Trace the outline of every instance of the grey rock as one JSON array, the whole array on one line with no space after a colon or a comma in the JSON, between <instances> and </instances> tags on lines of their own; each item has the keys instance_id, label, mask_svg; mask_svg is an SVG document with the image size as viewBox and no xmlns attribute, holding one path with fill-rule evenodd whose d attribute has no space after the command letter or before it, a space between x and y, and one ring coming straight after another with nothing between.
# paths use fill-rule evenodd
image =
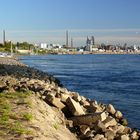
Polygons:
<instances>
[{"instance_id":1,"label":"grey rock","mask_svg":"<svg viewBox=\"0 0 140 140\"><path fill-rule=\"evenodd\" d=\"M65 105L61 102L59 98L54 97L54 95L52 94L48 94L45 99L46 101L58 108L62 110L63 109L65 108Z\"/></svg>"},{"instance_id":2,"label":"grey rock","mask_svg":"<svg viewBox=\"0 0 140 140\"><path fill-rule=\"evenodd\" d=\"M138 140L139 138L138 133L135 131L131 133L130 138L133 140Z\"/></svg>"},{"instance_id":3,"label":"grey rock","mask_svg":"<svg viewBox=\"0 0 140 140\"><path fill-rule=\"evenodd\" d=\"M73 119L74 125L92 125L92 124L97 122L98 121L104 121L106 118L106 114L103 112L99 113L96 113L83 115L77 116L70 118L72 121Z\"/></svg>"},{"instance_id":4,"label":"grey rock","mask_svg":"<svg viewBox=\"0 0 140 140\"><path fill-rule=\"evenodd\" d=\"M67 98L66 103L69 109L74 116L77 116L85 114L85 113L79 103L74 100L70 97L68 97L68 100Z\"/></svg>"},{"instance_id":5,"label":"grey rock","mask_svg":"<svg viewBox=\"0 0 140 140\"><path fill-rule=\"evenodd\" d=\"M106 136L107 140L113 140L115 138L116 134L115 132L111 130L107 130L105 133L105 138Z\"/></svg>"},{"instance_id":6,"label":"grey rock","mask_svg":"<svg viewBox=\"0 0 140 140\"><path fill-rule=\"evenodd\" d=\"M116 111L113 105L109 104L108 106L107 104L106 110L113 115L114 115Z\"/></svg>"},{"instance_id":7,"label":"grey rock","mask_svg":"<svg viewBox=\"0 0 140 140\"><path fill-rule=\"evenodd\" d=\"M123 115L120 111L116 111L115 116L117 119L121 119L123 116Z\"/></svg>"},{"instance_id":8,"label":"grey rock","mask_svg":"<svg viewBox=\"0 0 140 140\"><path fill-rule=\"evenodd\" d=\"M110 126L115 126L117 123L115 119L111 117L107 117L107 119L103 121L103 125L104 124L106 128Z\"/></svg>"},{"instance_id":9,"label":"grey rock","mask_svg":"<svg viewBox=\"0 0 140 140\"><path fill-rule=\"evenodd\" d=\"M90 129L88 125L80 125L80 129L81 133L85 135L89 130L90 132Z\"/></svg>"},{"instance_id":10,"label":"grey rock","mask_svg":"<svg viewBox=\"0 0 140 140\"><path fill-rule=\"evenodd\" d=\"M99 140L104 139L104 135L98 134L93 138L90 140Z\"/></svg>"}]
</instances>

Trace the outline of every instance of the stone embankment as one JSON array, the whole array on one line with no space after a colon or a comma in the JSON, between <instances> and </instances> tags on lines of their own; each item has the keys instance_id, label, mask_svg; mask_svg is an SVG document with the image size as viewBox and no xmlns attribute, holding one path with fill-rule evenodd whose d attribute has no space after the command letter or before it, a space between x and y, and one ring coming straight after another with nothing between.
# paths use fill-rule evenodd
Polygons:
<instances>
[{"instance_id":1,"label":"stone embankment","mask_svg":"<svg viewBox=\"0 0 140 140\"><path fill-rule=\"evenodd\" d=\"M61 115L62 122L64 127L68 128L71 134L71 139L67 134L65 138L59 137L52 138L52 140L77 140L75 139L84 140L138 140L140 136L140 132L138 130L131 128L127 126L128 124L122 113L113 106L114 105L108 104L99 103L95 100L91 100L79 95L79 93L69 91L65 88L60 85L60 82L53 77L47 74L32 68L26 66L17 61L13 62L9 62L12 60L8 60L8 65L3 63L0 66L0 92L3 93L24 92L25 93L29 91L43 102L48 106L57 110ZM60 130L62 131L57 135L63 136L64 131ZM46 124L45 119L43 124ZM46 135L46 140L49 139ZM56 127L58 126L53 126Z\"/></svg>"}]
</instances>

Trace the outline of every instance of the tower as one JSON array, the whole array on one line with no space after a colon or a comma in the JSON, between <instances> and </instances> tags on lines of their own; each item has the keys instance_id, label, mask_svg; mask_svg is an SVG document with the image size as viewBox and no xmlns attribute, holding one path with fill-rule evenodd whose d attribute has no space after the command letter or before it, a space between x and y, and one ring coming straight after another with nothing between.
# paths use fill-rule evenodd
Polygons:
<instances>
[{"instance_id":1,"label":"tower","mask_svg":"<svg viewBox=\"0 0 140 140\"><path fill-rule=\"evenodd\" d=\"M68 41L68 29L66 32L66 47L68 47L69 46Z\"/></svg>"},{"instance_id":2,"label":"tower","mask_svg":"<svg viewBox=\"0 0 140 140\"><path fill-rule=\"evenodd\" d=\"M95 45L95 39L93 35L91 38L91 44L94 45Z\"/></svg>"},{"instance_id":3,"label":"tower","mask_svg":"<svg viewBox=\"0 0 140 140\"><path fill-rule=\"evenodd\" d=\"M71 38L71 48L73 48L73 38Z\"/></svg>"},{"instance_id":4,"label":"tower","mask_svg":"<svg viewBox=\"0 0 140 140\"><path fill-rule=\"evenodd\" d=\"M87 42L86 40L87 47L90 43L90 40L87 35Z\"/></svg>"},{"instance_id":5,"label":"tower","mask_svg":"<svg viewBox=\"0 0 140 140\"><path fill-rule=\"evenodd\" d=\"M5 45L5 30L3 30L3 45Z\"/></svg>"}]
</instances>

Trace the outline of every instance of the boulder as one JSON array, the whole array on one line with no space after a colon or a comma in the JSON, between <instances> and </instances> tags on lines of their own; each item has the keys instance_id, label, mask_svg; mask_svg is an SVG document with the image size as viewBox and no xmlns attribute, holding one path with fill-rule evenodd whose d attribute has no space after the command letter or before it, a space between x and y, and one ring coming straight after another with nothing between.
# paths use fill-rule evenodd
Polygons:
<instances>
[{"instance_id":1,"label":"boulder","mask_svg":"<svg viewBox=\"0 0 140 140\"><path fill-rule=\"evenodd\" d=\"M74 100L70 97L68 97L68 100L67 98L66 103L69 109L74 116L77 116L85 114L85 113L79 103Z\"/></svg>"},{"instance_id":2,"label":"boulder","mask_svg":"<svg viewBox=\"0 0 140 140\"><path fill-rule=\"evenodd\" d=\"M124 125L125 126L129 125L128 124L128 121L124 118L120 120L120 124Z\"/></svg>"},{"instance_id":3,"label":"boulder","mask_svg":"<svg viewBox=\"0 0 140 140\"><path fill-rule=\"evenodd\" d=\"M106 118L107 119L103 121L103 125L104 124L106 128L110 126L115 126L117 123L115 119L109 116Z\"/></svg>"},{"instance_id":4,"label":"boulder","mask_svg":"<svg viewBox=\"0 0 140 140\"><path fill-rule=\"evenodd\" d=\"M81 100L81 96L77 93L75 93L72 98L77 102L80 102Z\"/></svg>"},{"instance_id":5,"label":"boulder","mask_svg":"<svg viewBox=\"0 0 140 140\"><path fill-rule=\"evenodd\" d=\"M107 140L107 138L102 138L99 140Z\"/></svg>"},{"instance_id":6,"label":"boulder","mask_svg":"<svg viewBox=\"0 0 140 140\"><path fill-rule=\"evenodd\" d=\"M93 131L88 131L85 136L86 136L86 140L88 138L93 138L94 137L94 133L96 133L92 130Z\"/></svg>"},{"instance_id":7,"label":"boulder","mask_svg":"<svg viewBox=\"0 0 140 140\"><path fill-rule=\"evenodd\" d=\"M94 129L97 133L101 133L106 132L106 128L104 124L100 121L98 121L96 125L95 123Z\"/></svg>"},{"instance_id":8,"label":"boulder","mask_svg":"<svg viewBox=\"0 0 140 140\"><path fill-rule=\"evenodd\" d=\"M65 88L61 88L60 87L59 92L66 94L68 93L68 90Z\"/></svg>"},{"instance_id":9,"label":"boulder","mask_svg":"<svg viewBox=\"0 0 140 140\"><path fill-rule=\"evenodd\" d=\"M49 102L49 103L58 108L62 110L63 109L65 108L65 105L61 102L59 98L55 98L53 94L48 94L45 99L45 101Z\"/></svg>"},{"instance_id":10,"label":"boulder","mask_svg":"<svg viewBox=\"0 0 140 140\"><path fill-rule=\"evenodd\" d=\"M110 104L106 106L106 108L107 112L108 112L113 115L114 115L116 111L113 105Z\"/></svg>"},{"instance_id":11,"label":"boulder","mask_svg":"<svg viewBox=\"0 0 140 140\"><path fill-rule=\"evenodd\" d=\"M74 125L92 125L93 123L97 123L97 121L104 121L106 118L106 114L103 112L99 113L96 113L83 115L77 116L70 118L74 123Z\"/></svg>"},{"instance_id":12,"label":"boulder","mask_svg":"<svg viewBox=\"0 0 140 140\"><path fill-rule=\"evenodd\" d=\"M118 125L116 131L116 133L121 134L123 134L125 129L126 128L122 125Z\"/></svg>"},{"instance_id":13,"label":"boulder","mask_svg":"<svg viewBox=\"0 0 140 140\"><path fill-rule=\"evenodd\" d=\"M104 135L98 134L93 138L89 140L99 140L104 139Z\"/></svg>"},{"instance_id":14,"label":"boulder","mask_svg":"<svg viewBox=\"0 0 140 140\"><path fill-rule=\"evenodd\" d=\"M116 135L116 133L115 132L111 130L107 130L105 133L105 138L106 136L107 140L114 140L114 139Z\"/></svg>"},{"instance_id":15,"label":"boulder","mask_svg":"<svg viewBox=\"0 0 140 140\"><path fill-rule=\"evenodd\" d=\"M88 106L87 110L89 110L87 111L91 113L96 112L102 112L102 108L96 103L95 102L91 102L90 105L91 106Z\"/></svg>"},{"instance_id":16,"label":"boulder","mask_svg":"<svg viewBox=\"0 0 140 140\"><path fill-rule=\"evenodd\" d=\"M66 103L66 101L70 96L71 95L65 94L61 94L61 101L65 103Z\"/></svg>"},{"instance_id":17,"label":"boulder","mask_svg":"<svg viewBox=\"0 0 140 140\"><path fill-rule=\"evenodd\" d=\"M90 132L90 129L88 125L80 125L80 129L81 133L85 135L89 130Z\"/></svg>"},{"instance_id":18,"label":"boulder","mask_svg":"<svg viewBox=\"0 0 140 140\"><path fill-rule=\"evenodd\" d=\"M125 134L131 133L132 131L133 130L129 127L124 126L126 127L125 128L123 132Z\"/></svg>"},{"instance_id":19,"label":"boulder","mask_svg":"<svg viewBox=\"0 0 140 140\"><path fill-rule=\"evenodd\" d=\"M83 96L81 96L81 100L86 101L87 99Z\"/></svg>"},{"instance_id":20,"label":"boulder","mask_svg":"<svg viewBox=\"0 0 140 140\"><path fill-rule=\"evenodd\" d=\"M79 103L85 107L86 106L90 106L90 103L89 102L85 100L81 100Z\"/></svg>"},{"instance_id":21,"label":"boulder","mask_svg":"<svg viewBox=\"0 0 140 140\"><path fill-rule=\"evenodd\" d=\"M45 88L43 86L38 84L39 83L35 83L33 84L28 85L29 90L36 92L39 92Z\"/></svg>"},{"instance_id":22,"label":"boulder","mask_svg":"<svg viewBox=\"0 0 140 140\"><path fill-rule=\"evenodd\" d=\"M65 120L65 123L68 128L72 128L73 126L73 121L69 120Z\"/></svg>"},{"instance_id":23,"label":"boulder","mask_svg":"<svg viewBox=\"0 0 140 140\"><path fill-rule=\"evenodd\" d=\"M116 111L115 116L117 119L121 119L123 116L121 112L120 111Z\"/></svg>"},{"instance_id":24,"label":"boulder","mask_svg":"<svg viewBox=\"0 0 140 140\"><path fill-rule=\"evenodd\" d=\"M138 140L139 138L138 133L135 131L131 133L130 138L133 140Z\"/></svg>"},{"instance_id":25,"label":"boulder","mask_svg":"<svg viewBox=\"0 0 140 140\"><path fill-rule=\"evenodd\" d=\"M130 140L130 139L128 135L121 135L120 138L120 140Z\"/></svg>"}]
</instances>

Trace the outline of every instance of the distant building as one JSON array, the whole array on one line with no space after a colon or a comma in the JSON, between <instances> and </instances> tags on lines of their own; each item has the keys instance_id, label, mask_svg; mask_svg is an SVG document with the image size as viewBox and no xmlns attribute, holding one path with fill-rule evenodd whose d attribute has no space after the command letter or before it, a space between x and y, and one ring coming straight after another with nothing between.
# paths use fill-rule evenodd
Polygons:
<instances>
[{"instance_id":1,"label":"distant building","mask_svg":"<svg viewBox=\"0 0 140 140\"><path fill-rule=\"evenodd\" d=\"M77 49L78 52L84 52L84 49L80 48L81 49Z\"/></svg>"},{"instance_id":2,"label":"distant building","mask_svg":"<svg viewBox=\"0 0 140 140\"><path fill-rule=\"evenodd\" d=\"M48 47L47 43L41 43L40 46L41 49L47 49Z\"/></svg>"},{"instance_id":3,"label":"distant building","mask_svg":"<svg viewBox=\"0 0 140 140\"><path fill-rule=\"evenodd\" d=\"M50 50L55 49L61 49L63 47L59 44L49 44L49 45L46 43L40 43L39 48L42 49Z\"/></svg>"},{"instance_id":4,"label":"distant building","mask_svg":"<svg viewBox=\"0 0 140 140\"><path fill-rule=\"evenodd\" d=\"M135 45L133 46L134 50L134 51L138 51L138 47Z\"/></svg>"}]
</instances>

